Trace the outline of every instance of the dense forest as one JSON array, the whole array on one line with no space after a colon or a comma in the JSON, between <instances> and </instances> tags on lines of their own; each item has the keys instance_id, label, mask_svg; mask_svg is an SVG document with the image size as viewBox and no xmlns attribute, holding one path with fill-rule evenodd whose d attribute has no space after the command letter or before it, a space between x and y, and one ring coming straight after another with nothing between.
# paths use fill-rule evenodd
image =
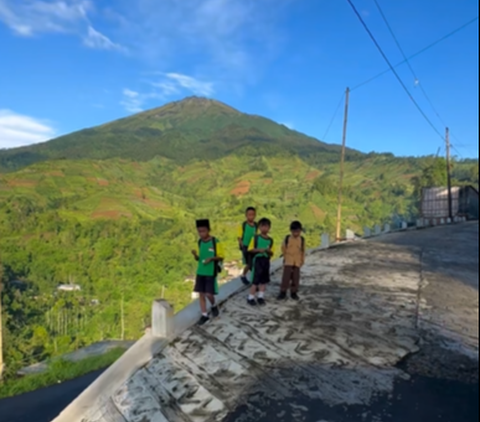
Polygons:
<instances>
[{"instance_id":1,"label":"dense forest","mask_svg":"<svg viewBox=\"0 0 480 422\"><path fill-rule=\"evenodd\" d=\"M99 138L99 150L89 149L77 137L40 145L37 150L12 150L0 154L3 171L0 175L0 270L3 286L2 294L6 375L11 376L22 366L70 351L103 339L134 339L140 337L148 323L152 299L163 296L179 309L190 302L195 263L189 252L196 243L195 218L209 217L212 221L214 234L226 244L227 262L239 259L235 236L246 206L257 206L259 217L266 216L273 221L272 234L277 243L283 238L292 219L303 221L308 246L317 246L322 232L334 233L338 186L338 148L318 142L259 117L247 116L223 106L214 110L225 120L221 126L212 116L196 109L190 110L183 126L171 109L161 111L171 126L182 127L186 133L199 122L194 112L202 117L203 137L213 132L209 146L224 145L205 157L197 149L196 158L180 159L178 150L170 156L156 144L154 151L142 151L143 156L130 158L121 143L116 157L108 141L110 134L123 128L126 137L131 129L139 137L144 129L147 147L154 137L137 120L151 122L153 112L117 122L95 130L109 130L107 138ZM342 227L361 233L364 226L416 217L420 189L424 186L441 186L446 184L446 161L438 157L400 158L387 154L366 154L350 151L346 162ZM478 160L454 161L454 184L478 184ZM300 152L286 149L282 143L275 144L276 135L282 140L294 139ZM229 132L242 148L227 150ZM174 135L164 130L168 123L153 120L164 137ZM80 290L64 291L57 289L60 284L74 284ZM255 142L268 138L269 148L255 148ZM196 145L203 140L184 136L184 141Z\"/></svg>"}]
</instances>

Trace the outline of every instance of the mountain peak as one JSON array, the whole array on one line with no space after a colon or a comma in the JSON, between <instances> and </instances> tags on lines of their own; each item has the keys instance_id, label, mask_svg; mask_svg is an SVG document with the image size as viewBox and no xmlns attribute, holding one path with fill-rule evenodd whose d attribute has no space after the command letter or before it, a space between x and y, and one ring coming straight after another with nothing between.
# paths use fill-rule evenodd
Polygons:
<instances>
[{"instance_id":1,"label":"mountain peak","mask_svg":"<svg viewBox=\"0 0 480 422\"><path fill-rule=\"evenodd\" d=\"M224 112L228 112L232 113L241 114L241 112L226 104L220 101L200 96L189 96L177 101L172 102L160 107L154 110L160 110L168 108L180 108L185 110L190 109L204 110L205 111L209 109L217 111L223 110Z\"/></svg>"}]
</instances>

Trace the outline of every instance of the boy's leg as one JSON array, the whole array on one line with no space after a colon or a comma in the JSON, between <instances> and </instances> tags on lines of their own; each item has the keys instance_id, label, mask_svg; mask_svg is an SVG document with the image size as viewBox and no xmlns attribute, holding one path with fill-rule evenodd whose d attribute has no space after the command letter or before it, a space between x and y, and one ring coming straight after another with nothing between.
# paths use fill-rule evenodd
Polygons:
<instances>
[{"instance_id":1,"label":"boy's leg","mask_svg":"<svg viewBox=\"0 0 480 422\"><path fill-rule=\"evenodd\" d=\"M206 294L204 293L199 293L199 302L202 315L206 316L208 315L207 311L206 300Z\"/></svg>"},{"instance_id":2,"label":"boy's leg","mask_svg":"<svg viewBox=\"0 0 480 422\"><path fill-rule=\"evenodd\" d=\"M265 303L265 296L266 286L270 281L270 260L268 259L262 259L261 264L260 279L259 277L258 283L259 285L258 300L257 300L260 305L264 305Z\"/></svg>"},{"instance_id":3,"label":"boy's leg","mask_svg":"<svg viewBox=\"0 0 480 422\"><path fill-rule=\"evenodd\" d=\"M250 270L248 255L248 252L246 247L242 247L242 262L244 266L241 278L242 282L246 285L250 283L247 278L248 271Z\"/></svg>"},{"instance_id":4,"label":"boy's leg","mask_svg":"<svg viewBox=\"0 0 480 422\"><path fill-rule=\"evenodd\" d=\"M199 302L202 315L198 323L199 325L203 325L209 320L206 303L207 279L206 277L197 275L194 290L196 292L199 294Z\"/></svg>"},{"instance_id":5,"label":"boy's leg","mask_svg":"<svg viewBox=\"0 0 480 422\"><path fill-rule=\"evenodd\" d=\"M300 280L300 268L298 267L293 267L292 270L292 274L291 293L291 297L294 299L298 299L298 292Z\"/></svg>"},{"instance_id":6,"label":"boy's leg","mask_svg":"<svg viewBox=\"0 0 480 422\"><path fill-rule=\"evenodd\" d=\"M292 277L292 267L290 266L284 266L283 271L281 286L280 291L281 289L281 293L286 293L290 286L290 284Z\"/></svg>"},{"instance_id":7,"label":"boy's leg","mask_svg":"<svg viewBox=\"0 0 480 422\"><path fill-rule=\"evenodd\" d=\"M206 285L206 297L209 301L211 305L211 309L212 315L213 317L217 317L219 315L219 311L217 305L216 307L215 298L215 294L217 294L218 293L217 288L216 277L208 277Z\"/></svg>"},{"instance_id":8,"label":"boy's leg","mask_svg":"<svg viewBox=\"0 0 480 422\"><path fill-rule=\"evenodd\" d=\"M253 269L252 274L251 286L250 287L248 296L247 300L248 304L252 305L256 305L257 303L255 299L256 294L258 290L259 281L259 277L261 277L261 272L259 272L260 269L258 265L259 260L254 260L252 264Z\"/></svg>"}]
</instances>

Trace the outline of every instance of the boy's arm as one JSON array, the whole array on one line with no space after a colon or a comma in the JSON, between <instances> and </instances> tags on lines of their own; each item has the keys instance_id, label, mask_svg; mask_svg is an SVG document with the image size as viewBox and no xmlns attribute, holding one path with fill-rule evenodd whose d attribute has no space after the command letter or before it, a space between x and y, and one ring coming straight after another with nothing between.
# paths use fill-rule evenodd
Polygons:
<instances>
[{"instance_id":1,"label":"boy's arm","mask_svg":"<svg viewBox=\"0 0 480 422\"><path fill-rule=\"evenodd\" d=\"M225 257L225 253L223 245L224 244L217 240L216 245L216 256L211 260L218 261L223 261Z\"/></svg>"},{"instance_id":2,"label":"boy's arm","mask_svg":"<svg viewBox=\"0 0 480 422\"><path fill-rule=\"evenodd\" d=\"M302 251L302 255L301 266L303 266L305 262L306 251L305 244L306 243L304 239L302 239L303 245Z\"/></svg>"},{"instance_id":3,"label":"boy's arm","mask_svg":"<svg viewBox=\"0 0 480 422\"><path fill-rule=\"evenodd\" d=\"M255 249L255 238L252 238L248 247L248 252L254 253L254 254L258 253L262 253L265 251L262 249Z\"/></svg>"},{"instance_id":4,"label":"boy's arm","mask_svg":"<svg viewBox=\"0 0 480 422\"><path fill-rule=\"evenodd\" d=\"M197 247L191 251L192 255L193 255L195 260L198 261L199 259L199 253L200 253L198 245L197 246Z\"/></svg>"},{"instance_id":5,"label":"boy's arm","mask_svg":"<svg viewBox=\"0 0 480 422\"><path fill-rule=\"evenodd\" d=\"M282 255L285 256L287 248L286 247L285 241L283 241L281 247Z\"/></svg>"},{"instance_id":6,"label":"boy's arm","mask_svg":"<svg viewBox=\"0 0 480 422\"><path fill-rule=\"evenodd\" d=\"M270 257L272 257L275 253L275 248L273 244L272 242L272 244L268 249L267 251Z\"/></svg>"},{"instance_id":7,"label":"boy's arm","mask_svg":"<svg viewBox=\"0 0 480 422\"><path fill-rule=\"evenodd\" d=\"M237 236L238 242L241 247L243 246L243 227L241 224L239 227L238 225Z\"/></svg>"}]
</instances>

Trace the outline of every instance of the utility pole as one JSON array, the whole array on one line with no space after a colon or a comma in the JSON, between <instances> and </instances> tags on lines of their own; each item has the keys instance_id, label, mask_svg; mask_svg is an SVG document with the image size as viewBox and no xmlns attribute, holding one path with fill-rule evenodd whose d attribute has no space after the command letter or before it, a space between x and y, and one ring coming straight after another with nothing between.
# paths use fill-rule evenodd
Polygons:
<instances>
[{"instance_id":1,"label":"utility pole","mask_svg":"<svg viewBox=\"0 0 480 422\"><path fill-rule=\"evenodd\" d=\"M448 208L450 221L453 222L453 212L452 197L451 174L450 151L449 129L447 126L446 131L445 141L446 143L446 154L447 176L448 199Z\"/></svg>"},{"instance_id":2,"label":"utility pole","mask_svg":"<svg viewBox=\"0 0 480 422\"><path fill-rule=\"evenodd\" d=\"M347 125L348 118L349 96L350 90L347 86L345 97L344 122L343 124L342 147L341 151L340 170L339 187L338 196L337 215L336 230L336 240L339 241L341 240L341 216L342 196L344 168L346 141Z\"/></svg>"}]
</instances>

